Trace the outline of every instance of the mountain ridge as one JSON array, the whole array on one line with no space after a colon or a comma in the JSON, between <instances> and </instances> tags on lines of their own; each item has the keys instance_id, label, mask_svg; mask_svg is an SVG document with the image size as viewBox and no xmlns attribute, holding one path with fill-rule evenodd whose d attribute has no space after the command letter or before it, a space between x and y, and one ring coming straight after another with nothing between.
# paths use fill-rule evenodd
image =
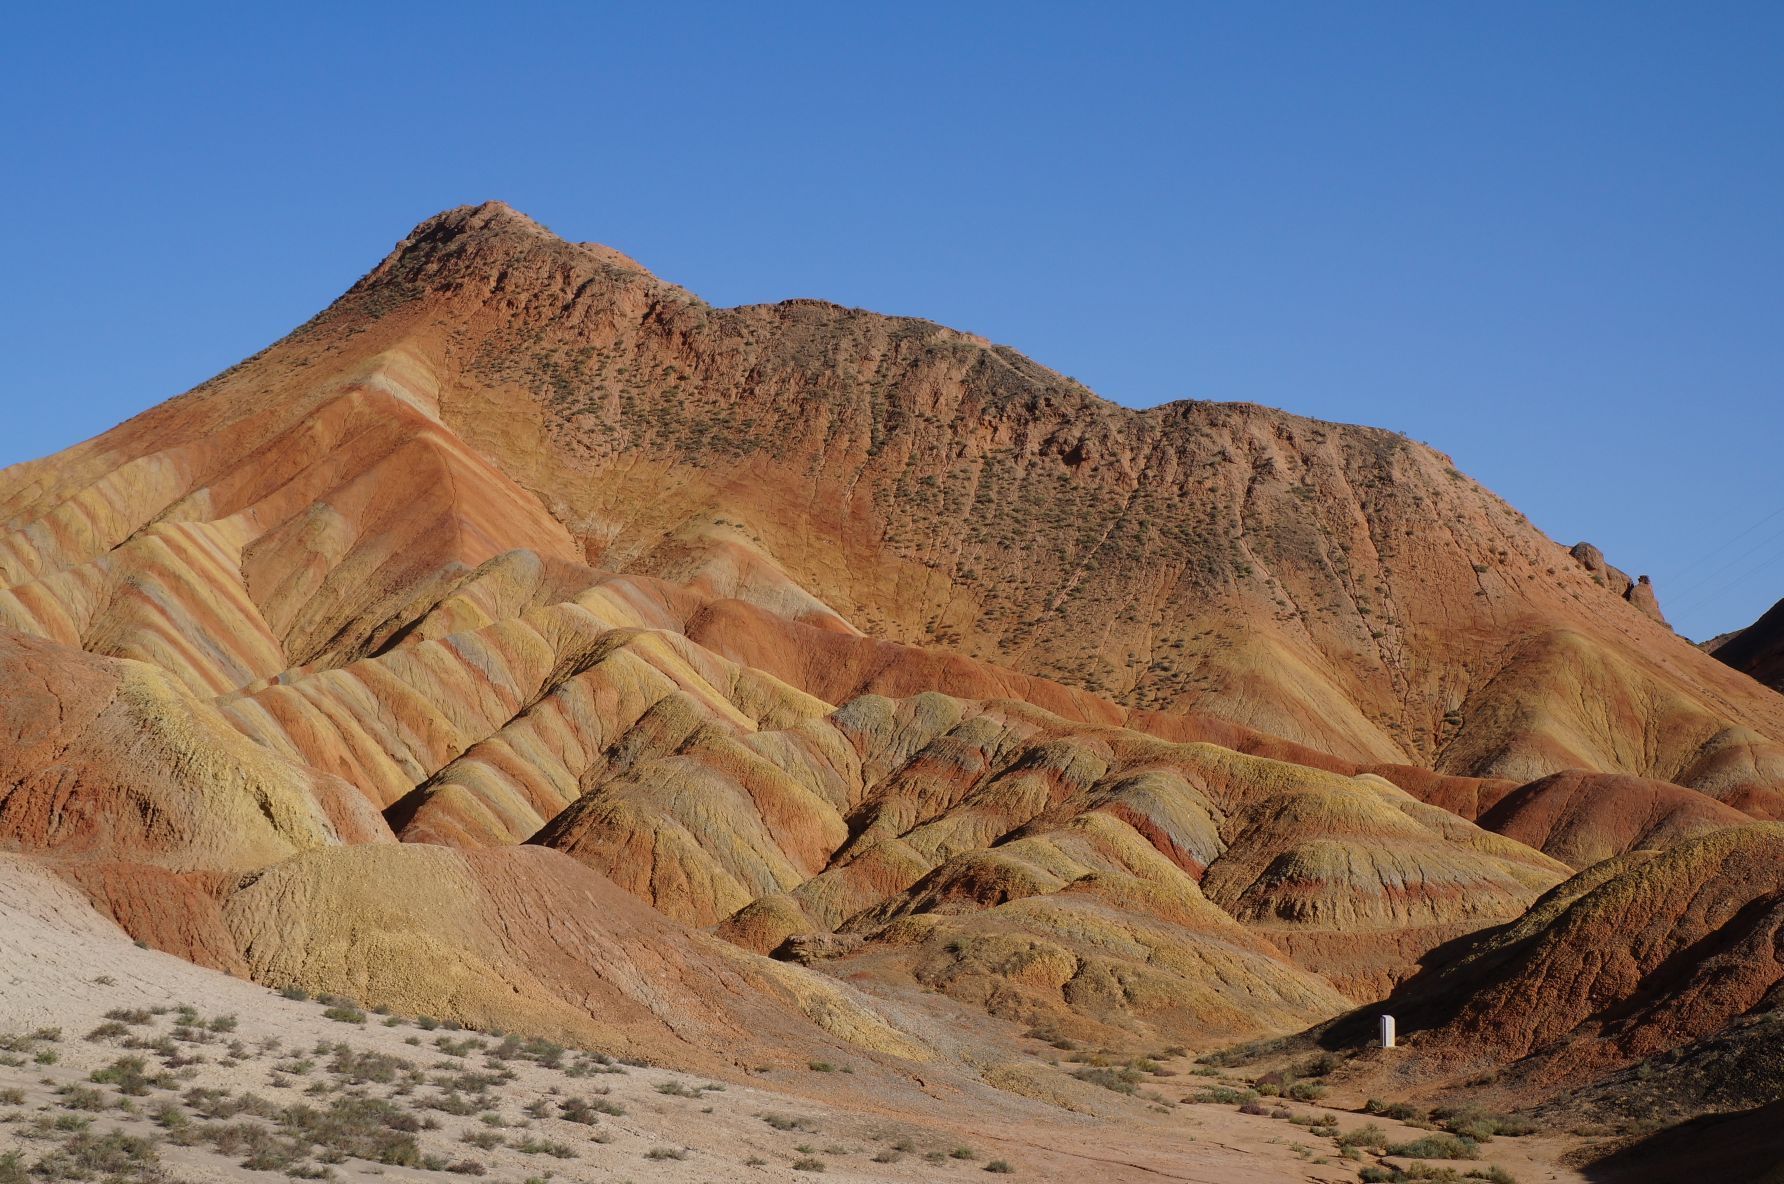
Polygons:
<instances>
[{"instance_id":1,"label":"mountain ridge","mask_svg":"<svg viewBox=\"0 0 1784 1184\"><path fill-rule=\"evenodd\" d=\"M608 248L568 243L506 206L484 204L429 218L320 315L220 376L58 456L0 471L0 683L22 690L0 706L0 843L57 869L134 935L211 965L334 992L355 984L459 1020L599 1033L585 963L613 937L600 901L618 900L660 950L697 951L687 991L729 980L789 1064L848 1044L892 1075L949 1055L962 1015L1007 1050L1023 1031L1100 1047L1189 1046L1297 1030L1408 990L1441 1039L1464 1039L1570 955L1555 934L1603 931L1612 892L1556 920L1561 886L1615 873L1636 894L1651 846L1710 851L1731 828L1763 855L1784 812L1784 700L1674 635L1600 554L1562 548L1435 450L1390 432L1210 401L1125 409L1007 348L933 324L805 300L718 310ZM1693 981L1685 1019L1650 1010L1592 1066L1716 1031L1728 1018ZM346 951L375 928L383 943L456 968L452 984L356 968ZM1453 964L1516 969L1472 1011L1421 994ZM506 913L547 931L555 972L530 971ZM1734 955L1754 999L1776 978L1744 936ZM1654 864L1683 899L1703 868L1683 857ZM1604 989L1638 991L1649 959ZM454 901L456 921L426 911L429 894ZM643 971L602 964L634 987Z\"/></svg>"}]
</instances>

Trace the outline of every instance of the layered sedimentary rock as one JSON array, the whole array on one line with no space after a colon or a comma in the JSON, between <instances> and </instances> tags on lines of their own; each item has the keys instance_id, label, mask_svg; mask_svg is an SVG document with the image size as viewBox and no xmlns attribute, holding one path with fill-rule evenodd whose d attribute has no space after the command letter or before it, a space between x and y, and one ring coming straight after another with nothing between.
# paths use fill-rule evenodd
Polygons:
<instances>
[{"instance_id":1,"label":"layered sedimentary rock","mask_svg":"<svg viewBox=\"0 0 1784 1184\"><path fill-rule=\"evenodd\" d=\"M922 1043L897 1030L851 993L824 977L742 952L728 944L678 925L560 855L533 847L461 853L427 846L341 848L304 854L264 870L231 894L223 914L257 978L272 983L288 982L484 1027L508 1025L630 1055L701 1067L749 1067L841 1050L919 1062L932 1056Z\"/></svg>"},{"instance_id":2,"label":"layered sedimentary rock","mask_svg":"<svg viewBox=\"0 0 1784 1184\"><path fill-rule=\"evenodd\" d=\"M212 704L192 698L165 672L139 662L114 662L38 639L0 631L0 789L0 837L8 846L64 857L94 854L186 871L247 869L319 844L391 842L393 836L379 813L350 785L249 741L232 728Z\"/></svg>"},{"instance_id":3,"label":"layered sedimentary rock","mask_svg":"<svg viewBox=\"0 0 1784 1184\"><path fill-rule=\"evenodd\" d=\"M1659 850L1715 829L1746 824L1751 818L1734 808L1692 790L1662 782L1629 777L1571 772L1552 775L1512 791L1477 819L1482 826L1536 848L1578 869L1637 850Z\"/></svg>"},{"instance_id":4,"label":"layered sedimentary rock","mask_svg":"<svg viewBox=\"0 0 1784 1184\"><path fill-rule=\"evenodd\" d=\"M1419 1032L1413 1040L1509 1061L1534 1057L1525 1071L1565 1081L1709 1036L1738 1018L1777 1009L1784 970L1784 824L1757 823L1714 830L1660 851L1641 851L1595 864L1545 895L1522 919L1496 933L1440 973L1406 987L1397 1006Z\"/></svg>"},{"instance_id":5,"label":"layered sedimentary rock","mask_svg":"<svg viewBox=\"0 0 1784 1184\"><path fill-rule=\"evenodd\" d=\"M1668 633L1436 453L1386 432L1314 422L1243 404L1178 403L1144 412L1119 408L1012 352L934 325L806 302L718 311L608 250L564 243L503 206L457 210L426 223L334 307L272 349L189 395L63 456L8 473L0 505L14 532L0 549L6 624L121 654L157 654L191 685L218 692L297 665L337 664L372 652L445 598L450 582L508 549L652 576L833 631L941 645L1136 708L1202 711L1345 758L1528 779L1569 765L1667 779L1726 796L1775 781L1784 710ZM139 611L145 577L175 613L228 643L185 655L163 619ZM1611 691L1602 709L1583 710L1578 691Z\"/></svg>"},{"instance_id":6,"label":"layered sedimentary rock","mask_svg":"<svg viewBox=\"0 0 1784 1184\"><path fill-rule=\"evenodd\" d=\"M1123 409L1006 348L932 324L804 301L720 311L607 248L565 242L495 203L431 218L329 309L259 356L91 441L0 476L0 842L62 875L135 936L212 966L511 1027L528 1027L695 1060L712 1044L767 1061L844 1041L893 1063L932 1055L908 1023L936 1001L1099 1041L1210 1040L1302 1027L1394 990L1419 990L1469 935L1505 925L1477 954L1528 985L1566 974L1567 944L1539 939L1572 913L1548 893L1577 868L1611 883L1731 832L1759 844L1749 819L1784 817L1784 700L1672 635L1645 591L1589 550L1563 550L1434 451L1392 434L1229 403ZM1711 1030L1725 1009L1681 978L1692 1021L1640 1021L1669 1040ZM1689 909L1651 923L1660 946L1695 925ZM1759 981L1760 945L1740 939L1738 977Z\"/></svg>"}]
</instances>

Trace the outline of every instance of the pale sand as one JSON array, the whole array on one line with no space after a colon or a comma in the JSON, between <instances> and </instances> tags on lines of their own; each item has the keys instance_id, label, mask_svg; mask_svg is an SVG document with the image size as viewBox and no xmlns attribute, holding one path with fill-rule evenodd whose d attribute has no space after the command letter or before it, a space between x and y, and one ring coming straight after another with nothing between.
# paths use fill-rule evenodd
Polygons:
<instances>
[{"instance_id":1,"label":"pale sand","mask_svg":"<svg viewBox=\"0 0 1784 1184\"><path fill-rule=\"evenodd\" d=\"M1274 1118L1238 1114L1232 1106L1187 1105L1164 1112L1110 1095L1120 1117L1086 1117L1018 1098L947 1118L904 1112L893 1102L871 1114L733 1081L698 1097L665 1096L658 1085L702 1086L703 1079L650 1067L578 1078L524 1060L507 1062L517 1079L494 1087L509 1139L539 1138L571 1146L572 1160L468 1146L460 1134L489 1130L476 1115L456 1116L418 1105L440 1091L425 1085L393 1100L441 1124L418 1135L423 1153L486 1164L485 1180L507 1184L549 1175L561 1181L593 1181L924 1181L985 1179L988 1161L1007 1160L1016 1179L1122 1184L1128 1181L1183 1181L1195 1184L1270 1184L1355 1182L1359 1165L1340 1158L1332 1142ZM0 1089L23 1089L23 1107L0 1105L0 1155L17 1148L29 1165L54 1145L23 1133L38 1115L70 1113L55 1092L127 1053L118 1037L93 1042L85 1038L110 1009L194 1007L206 1018L234 1015L238 1026L212 1043L180 1044L180 1053L206 1058L184 1069L179 1091L198 1086L258 1095L279 1104L328 1104L303 1092L315 1082L333 1082L318 1042L404 1058L420 1069L485 1070L484 1057L448 1058L434 1042L477 1035L423 1030L407 1020L389 1028L375 1015L364 1027L326 1019L321 1003L287 1000L269 990L135 945L59 879L25 859L0 855L0 1034L59 1026L55 1063L0 1067ZM171 1179L201 1182L285 1179L279 1172L248 1170L206 1148L165 1144L160 1155ZM627 1111L589 1125L525 1116L525 1105L595 1094ZM469 1180L475 1177L347 1160L332 1167L337 1180ZM1578 1175L1533 1164L1516 1152L1491 1159L1515 1167L1521 1184L1574 1184ZM110 1109L96 1116L92 1130L161 1135L148 1118ZM131 1031L153 1038L172 1030L171 1012ZM300 1055L317 1063L303 1076L273 1072ZM824 1161L824 1175L791 1169L793 1161L807 1156ZM890 1163L872 1162L903 1139L914 1148ZM762 1115L795 1117L805 1129L776 1130ZM236 1064L221 1064L232 1039L248 1046ZM1178 1076L1168 1086L1172 1098L1187 1092L1197 1080ZM175 1092L155 1090L134 1100L141 1109ZM657 1148L675 1149L684 1159L648 1159ZM972 1160L944 1155L962 1145L974 1149ZM374 1096L390 1096L390 1085L359 1086ZM1366 1120L1344 1114L1346 1130Z\"/></svg>"}]
</instances>

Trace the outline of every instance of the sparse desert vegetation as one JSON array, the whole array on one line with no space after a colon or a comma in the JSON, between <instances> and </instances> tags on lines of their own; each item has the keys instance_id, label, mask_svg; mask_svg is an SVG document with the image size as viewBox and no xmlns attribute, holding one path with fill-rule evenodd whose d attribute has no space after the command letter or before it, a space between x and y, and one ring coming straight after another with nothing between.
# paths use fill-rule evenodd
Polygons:
<instances>
[{"instance_id":1,"label":"sparse desert vegetation","mask_svg":"<svg viewBox=\"0 0 1784 1184\"><path fill-rule=\"evenodd\" d=\"M845 1110L797 1113L762 1107L776 1096L710 1079L621 1063L614 1055L511 1034L464 1031L437 1035L438 1023L370 1009L343 998L286 989L266 996L266 1005L225 1011L177 999L146 1005L87 1005L100 1019L72 1046L58 1027L39 1026L0 1034L0 1178L11 1184L69 1181L162 1184L189 1174L208 1179L273 1172L295 1180L352 1180L394 1173L524 1180L577 1179L686 1170L703 1179L716 1158L735 1164L864 1179L917 1179L905 1158L927 1143L932 1159L972 1169L978 1153L944 1134L866 1120ZM363 1015L387 1015L387 1023L342 1023L337 1012L349 1008ZM998 1173L1016 1170L1006 1158L987 1168ZM236 997L257 989L229 983ZM193 970L186 981L204 983L204 973Z\"/></svg>"}]
</instances>

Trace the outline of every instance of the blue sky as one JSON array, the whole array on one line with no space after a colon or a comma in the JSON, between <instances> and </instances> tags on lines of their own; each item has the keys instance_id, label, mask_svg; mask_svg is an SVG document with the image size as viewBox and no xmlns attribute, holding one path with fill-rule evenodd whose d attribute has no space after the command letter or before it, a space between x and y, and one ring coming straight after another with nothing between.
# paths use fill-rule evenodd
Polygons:
<instances>
[{"instance_id":1,"label":"blue sky","mask_svg":"<svg viewBox=\"0 0 1784 1184\"><path fill-rule=\"evenodd\" d=\"M604 241L720 305L805 295L938 320L1007 343L1129 405L1193 398L1255 401L1321 417L1389 426L1441 448L1564 543L1588 537L1626 570L1651 573L1674 623L1694 638L1745 623L1784 594L1784 28L1784 6L1768 3L1256 4L545 5L15 5L0 52L0 179L4 180L0 465L59 449L190 386L300 324L378 260L411 225L441 208L499 196L570 238Z\"/></svg>"}]
</instances>

